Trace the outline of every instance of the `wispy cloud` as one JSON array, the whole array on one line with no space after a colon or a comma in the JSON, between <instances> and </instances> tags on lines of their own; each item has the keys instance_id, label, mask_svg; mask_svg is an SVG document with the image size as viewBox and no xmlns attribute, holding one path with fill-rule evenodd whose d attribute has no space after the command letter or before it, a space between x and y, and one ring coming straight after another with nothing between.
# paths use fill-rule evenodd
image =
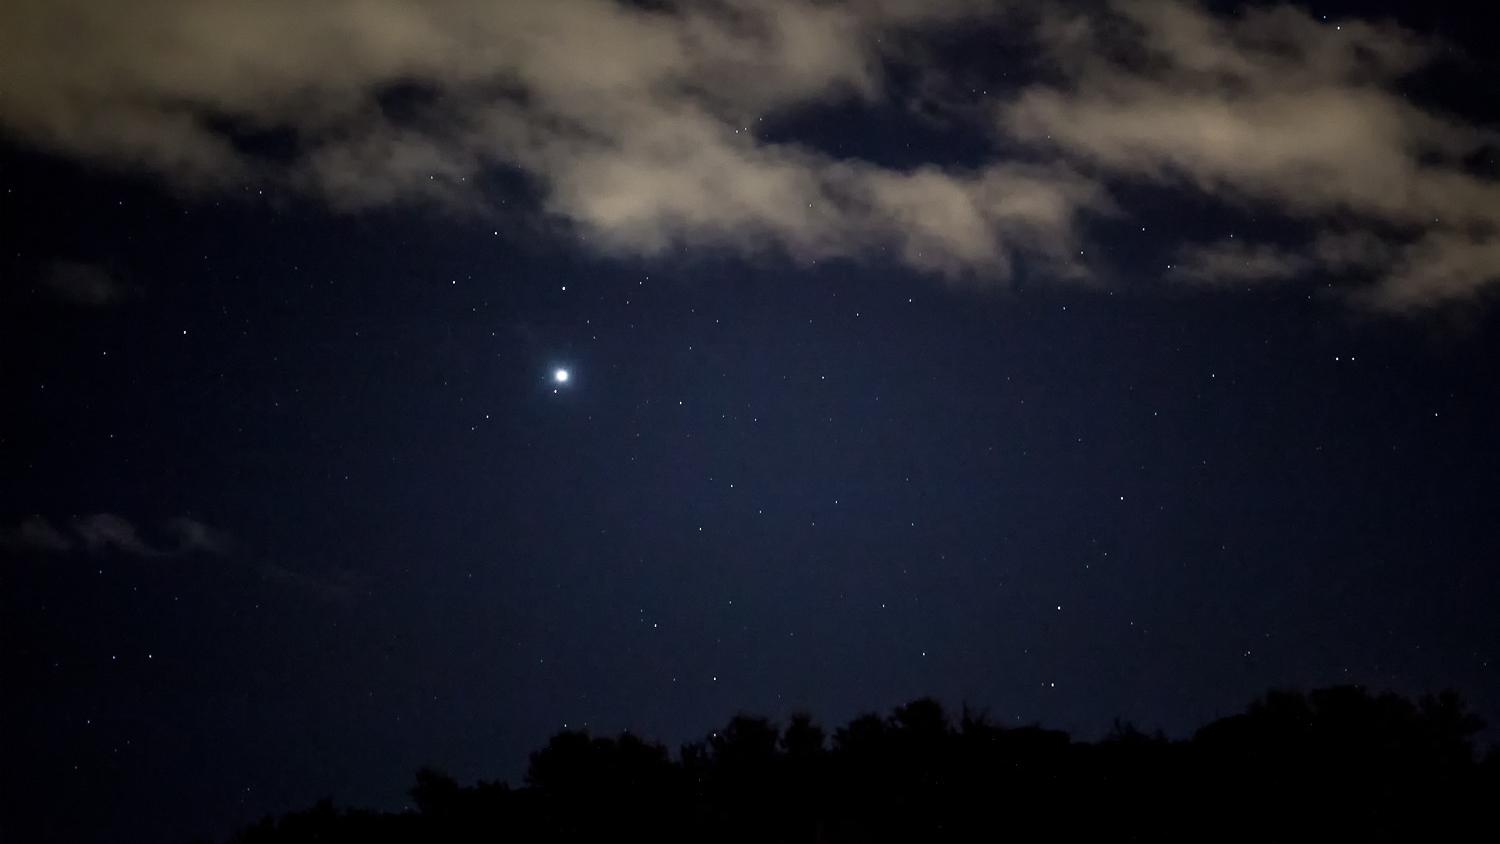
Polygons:
<instances>
[{"instance_id":1,"label":"wispy cloud","mask_svg":"<svg viewBox=\"0 0 1500 844\"><path fill-rule=\"evenodd\" d=\"M123 302L129 296L129 288L106 270L98 265L73 261L56 261L48 266L41 276L42 286L51 296L66 303L87 307L105 307Z\"/></svg>"},{"instance_id":2,"label":"wispy cloud","mask_svg":"<svg viewBox=\"0 0 1500 844\"><path fill-rule=\"evenodd\" d=\"M142 557L163 556L164 552L149 546L141 539L135 526L124 518L110 513L100 513L76 519L73 523L73 530L88 551L111 550Z\"/></svg>"},{"instance_id":3,"label":"wispy cloud","mask_svg":"<svg viewBox=\"0 0 1500 844\"><path fill-rule=\"evenodd\" d=\"M368 593L370 582L368 577L341 568L330 573L314 573L310 571L294 569L275 563L266 563L257 567L260 577L269 582L310 594L318 598L340 604L348 604Z\"/></svg>"},{"instance_id":4,"label":"wispy cloud","mask_svg":"<svg viewBox=\"0 0 1500 844\"><path fill-rule=\"evenodd\" d=\"M60 531L43 517L34 515L24 518L16 527L0 529L0 547L54 554L68 553L77 547L77 541Z\"/></svg>"},{"instance_id":5,"label":"wispy cloud","mask_svg":"<svg viewBox=\"0 0 1500 844\"><path fill-rule=\"evenodd\" d=\"M204 553L221 556L230 553L233 547L232 541L226 533L194 519L182 516L169 519L166 523L166 531L175 537L176 541L175 547L179 553Z\"/></svg>"},{"instance_id":6,"label":"wispy cloud","mask_svg":"<svg viewBox=\"0 0 1500 844\"><path fill-rule=\"evenodd\" d=\"M0 526L0 551L18 552L26 556L73 557L112 554L143 560L209 557L224 558L230 566L273 584L337 603L348 603L369 592L370 578L352 571L296 568L247 554L227 532L187 516L168 518L153 535L125 517L111 513L98 513L55 521L40 515L28 515L12 526Z\"/></svg>"},{"instance_id":7,"label":"wispy cloud","mask_svg":"<svg viewBox=\"0 0 1500 844\"><path fill-rule=\"evenodd\" d=\"M0 528L0 546L16 550L52 554L91 553L112 552L140 558L155 558L206 554L219 556L228 553L230 543L226 534L188 517L174 517L165 523L163 536L172 538L170 542L153 543L142 537L142 531L130 520L113 513L97 513L69 519L60 529L50 520L40 515L26 516L14 527Z\"/></svg>"},{"instance_id":8,"label":"wispy cloud","mask_svg":"<svg viewBox=\"0 0 1500 844\"><path fill-rule=\"evenodd\" d=\"M1302 254L1264 244L1248 244L1232 239L1209 244L1190 244L1180 249L1173 270L1174 277L1198 283L1214 285L1243 285L1287 280L1305 274L1314 263Z\"/></svg>"}]
</instances>

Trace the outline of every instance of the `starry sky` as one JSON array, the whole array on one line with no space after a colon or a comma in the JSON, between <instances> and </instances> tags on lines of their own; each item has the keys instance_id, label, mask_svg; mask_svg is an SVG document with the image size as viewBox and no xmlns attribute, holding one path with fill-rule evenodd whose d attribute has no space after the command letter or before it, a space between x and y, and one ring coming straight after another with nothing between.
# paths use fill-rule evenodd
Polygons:
<instances>
[{"instance_id":1,"label":"starry sky","mask_svg":"<svg viewBox=\"0 0 1500 844\"><path fill-rule=\"evenodd\" d=\"M529 752L563 727L639 733L672 744L700 737L740 711L838 721L925 695L1093 738L1118 717L1179 737L1270 688L1356 683L1411 695L1452 686L1492 721L1500 718L1500 575L1495 568L1500 415L1500 120L1485 12L1458 3L1258 5L1159 0L1093 3L722 0L711 2L297 2L24 0L0 5L0 717L3 827L32 840L188 840L331 796L342 803L397 809L418 765L517 783Z\"/></svg>"}]
</instances>

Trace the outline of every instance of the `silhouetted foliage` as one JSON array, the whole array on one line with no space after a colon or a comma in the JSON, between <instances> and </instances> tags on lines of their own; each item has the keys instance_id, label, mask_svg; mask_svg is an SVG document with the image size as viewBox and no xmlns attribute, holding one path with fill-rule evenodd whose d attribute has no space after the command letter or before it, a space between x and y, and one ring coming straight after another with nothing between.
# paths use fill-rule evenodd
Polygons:
<instances>
[{"instance_id":1,"label":"silhouetted foliage","mask_svg":"<svg viewBox=\"0 0 1500 844\"><path fill-rule=\"evenodd\" d=\"M672 758L664 747L631 735L600 739L577 731L559 733L532 756L524 788L482 782L466 788L437 770L421 769L410 792L416 810L393 814L336 809L328 802L253 826L236 837L237 844L622 840L830 842L1092 839L1138 841L1436 840L1495 833L1494 807L1500 806L1500 751L1475 760L1472 738L1484 725L1451 692L1413 702L1393 694L1374 696L1354 686L1308 692L1270 692L1241 713L1209 723L1187 741L1171 741L1120 722L1098 743L1073 742L1066 733L1034 727L1004 728L966 709L955 724L937 701L922 698L885 716L861 715L828 737L807 715L794 716L784 730L764 719L744 715Z\"/></svg>"}]
</instances>

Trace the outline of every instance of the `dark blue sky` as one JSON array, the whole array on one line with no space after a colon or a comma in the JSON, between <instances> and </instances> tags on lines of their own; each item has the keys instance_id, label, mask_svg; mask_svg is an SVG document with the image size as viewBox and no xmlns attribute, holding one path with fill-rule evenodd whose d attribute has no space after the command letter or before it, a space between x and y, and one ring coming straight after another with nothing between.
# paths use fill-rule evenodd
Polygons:
<instances>
[{"instance_id":1,"label":"dark blue sky","mask_svg":"<svg viewBox=\"0 0 1500 844\"><path fill-rule=\"evenodd\" d=\"M924 695L1095 736L1118 717L1180 736L1271 687L1356 683L1410 694L1456 687L1490 719L1500 718L1496 497L1500 330L1486 273L1472 268L1500 224L1489 139L1434 172L1390 174L1420 206L1432 181L1451 193L1457 227L1415 221L1349 180L1340 158L1396 167L1386 148L1262 162L1263 195L1212 149L1162 146L1170 179L1092 136L1055 151L1018 129L998 140L966 122L986 101L953 103L967 76L993 81L1005 99L1060 73L1039 49L1011 63L985 51L990 37L1030 44L1031 25L988 17L964 38L936 23L911 38L947 48L886 57L882 86L932 100L810 101L773 109L758 144L894 173L971 171L1012 155L1103 185L1113 211L1080 201L1065 232L1023 210L984 217L984 234L1008 245L947 268L928 259L934 244L961 255L975 240L926 231L953 195L887 208L878 172L854 188L820 171L841 218L783 222L745 211L772 172L755 170L683 200L671 168L608 198L592 162L490 161L471 174L483 203L411 195L400 177L376 204L303 184L281 139L233 125L235 99L208 126L265 168L217 185L141 156L48 133L25 107L0 108L0 396L0 664L6 824L37 840L186 840L319 799L397 807L417 765L516 782L528 753L565 725L684 742L747 710L781 718L802 709L829 723ZM1435 91L1433 113L1474 132L1494 131L1476 83L1484 67L1450 56L1427 75L1373 85ZM1225 281L1196 246L1231 235L1279 250L1232 254L1261 272ZM1356 234L1387 267L1331 258L1317 239ZM1404 18L1425 33L1463 31L1463 20L1430 5ZM1054 240L1101 260L1070 281ZM424 108L429 90L379 93L383 109ZM1060 83L1084 122L1092 71ZM609 202L648 194L649 220L618 217ZM1277 80L1321 72L1317 50L1288 34L1307 64ZM1331 74L1325 86L1355 100L1366 83ZM1399 273L1417 266L1459 265L1457 275ZM716 232L721 198L738 230ZM1134 105L1162 119L1158 92ZM1412 113L1364 112L1419 127ZM1274 142L1284 124L1252 127Z\"/></svg>"}]
</instances>

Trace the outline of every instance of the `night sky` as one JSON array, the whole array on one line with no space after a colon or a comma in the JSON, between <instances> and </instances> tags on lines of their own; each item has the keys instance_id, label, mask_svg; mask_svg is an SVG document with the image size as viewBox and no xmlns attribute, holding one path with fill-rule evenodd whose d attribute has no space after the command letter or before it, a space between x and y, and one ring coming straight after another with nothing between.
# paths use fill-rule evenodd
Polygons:
<instances>
[{"instance_id":1,"label":"night sky","mask_svg":"<svg viewBox=\"0 0 1500 844\"><path fill-rule=\"evenodd\" d=\"M517 783L529 752L565 726L682 743L742 712L839 721L925 695L1093 738L1118 717L1177 737L1273 688L1356 683L1406 694L1457 688L1481 715L1500 720L1500 495L1500 158L1492 21L1459 3L1238 6L1171 1L1092 4L925 2L299 2L11 0L0 12L0 827L23 840L186 840L319 800L398 809L417 766Z\"/></svg>"}]
</instances>

